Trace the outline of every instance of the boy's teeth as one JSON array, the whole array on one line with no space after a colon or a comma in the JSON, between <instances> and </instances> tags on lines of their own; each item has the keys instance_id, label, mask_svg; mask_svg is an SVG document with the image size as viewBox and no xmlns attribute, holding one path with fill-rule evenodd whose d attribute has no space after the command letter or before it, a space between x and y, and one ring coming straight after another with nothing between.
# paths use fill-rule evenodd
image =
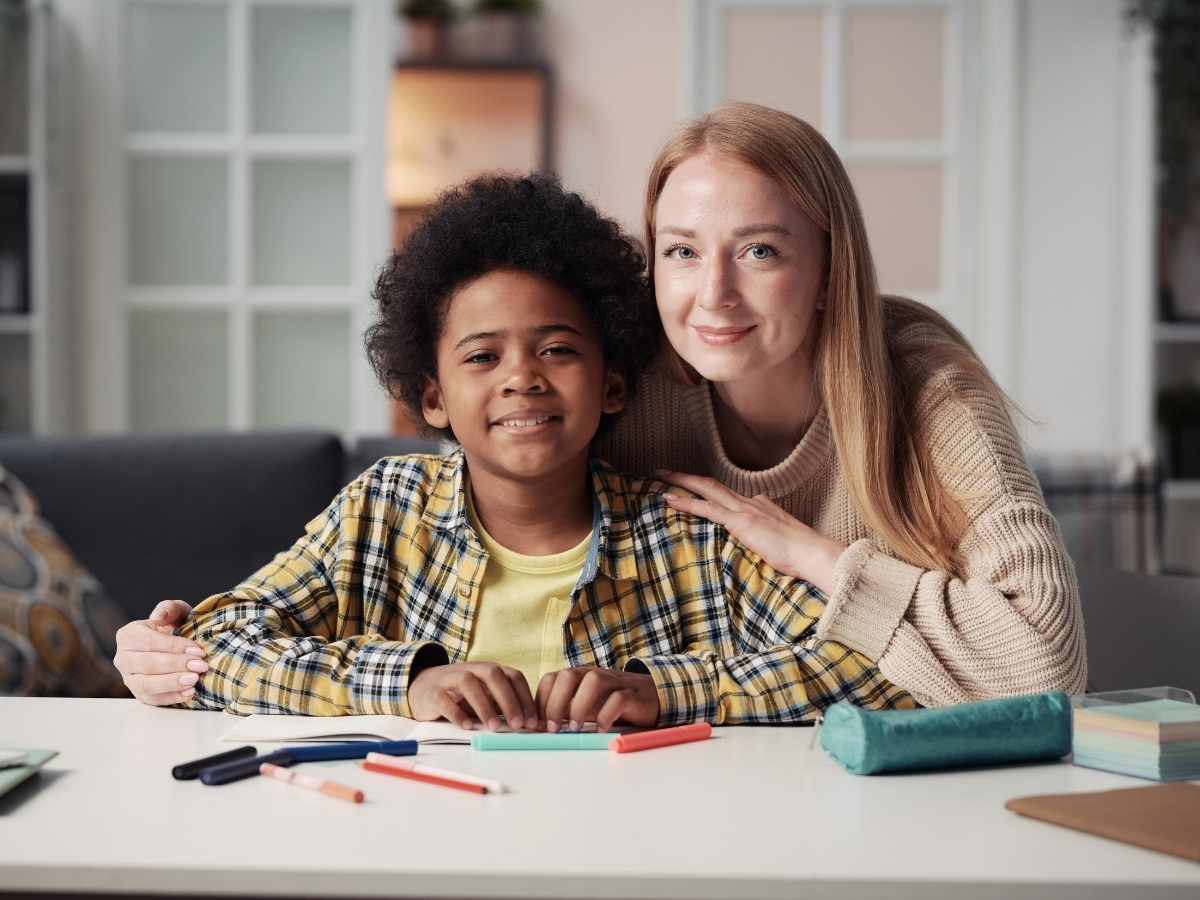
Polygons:
<instances>
[{"instance_id":1,"label":"boy's teeth","mask_svg":"<svg viewBox=\"0 0 1200 900\"><path fill-rule=\"evenodd\" d=\"M544 416L531 419L515 419L503 420L502 424L507 427L529 427L545 423L550 421L551 417L547 416Z\"/></svg>"}]
</instances>

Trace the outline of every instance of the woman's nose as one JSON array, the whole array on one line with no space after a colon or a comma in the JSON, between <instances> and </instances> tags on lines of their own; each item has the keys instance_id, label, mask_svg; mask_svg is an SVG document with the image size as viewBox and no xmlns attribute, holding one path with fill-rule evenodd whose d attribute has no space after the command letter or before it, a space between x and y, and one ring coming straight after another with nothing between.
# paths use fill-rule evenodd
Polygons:
<instances>
[{"instance_id":1,"label":"woman's nose","mask_svg":"<svg viewBox=\"0 0 1200 900\"><path fill-rule=\"evenodd\" d=\"M696 302L700 307L713 310L731 307L739 301L733 274L733 267L718 255L713 255L704 265L701 276L701 281L698 287Z\"/></svg>"}]
</instances>

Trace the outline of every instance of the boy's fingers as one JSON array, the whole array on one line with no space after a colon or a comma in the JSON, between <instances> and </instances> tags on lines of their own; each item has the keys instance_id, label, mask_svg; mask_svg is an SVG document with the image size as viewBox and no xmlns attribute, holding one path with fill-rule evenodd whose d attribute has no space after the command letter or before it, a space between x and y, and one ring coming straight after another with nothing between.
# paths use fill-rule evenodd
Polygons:
<instances>
[{"instance_id":1,"label":"boy's fingers","mask_svg":"<svg viewBox=\"0 0 1200 900\"><path fill-rule=\"evenodd\" d=\"M115 634L119 651L150 651L182 654L187 653L191 647L203 655L202 647L189 640L172 635L162 633L143 619L124 624Z\"/></svg>"},{"instance_id":2,"label":"boy's fingers","mask_svg":"<svg viewBox=\"0 0 1200 900\"><path fill-rule=\"evenodd\" d=\"M539 720L543 723L547 723L547 711L546 707L554 685L558 672L552 672L544 675L539 681L535 696L535 703Z\"/></svg>"},{"instance_id":3,"label":"boy's fingers","mask_svg":"<svg viewBox=\"0 0 1200 900\"><path fill-rule=\"evenodd\" d=\"M172 673L183 674L190 671L202 673L208 669L208 663L200 658L188 655L172 654L151 651L131 652L118 651L113 661L118 670L127 674L155 675Z\"/></svg>"},{"instance_id":4,"label":"boy's fingers","mask_svg":"<svg viewBox=\"0 0 1200 900\"><path fill-rule=\"evenodd\" d=\"M526 678L519 670L511 669L505 671L512 684L514 691L522 708L523 728L531 730L538 730L538 712Z\"/></svg>"},{"instance_id":5,"label":"boy's fingers","mask_svg":"<svg viewBox=\"0 0 1200 900\"><path fill-rule=\"evenodd\" d=\"M525 712L523 704L519 697L510 675L501 666L496 666L484 672L482 679L488 690L492 699L510 728L518 729L524 727ZM490 730L498 730L502 724L498 718L485 720Z\"/></svg>"},{"instance_id":6,"label":"boy's fingers","mask_svg":"<svg viewBox=\"0 0 1200 900\"><path fill-rule=\"evenodd\" d=\"M602 706L617 686L611 679L605 677L601 670L594 669L586 673L581 680L570 705L569 712L569 719L580 726L589 721L597 721L596 716Z\"/></svg>"},{"instance_id":7,"label":"boy's fingers","mask_svg":"<svg viewBox=\"0 0 1200 900\"><path fill-rule=\"evenodd\" d=\"M141 699L141 702L155 706L171 705L183 702L191 698L195 692L194 688L190 688L182 691L175 691L159 694L150 695Z\"/></svg>"},{"instance_id":8,"label":"boy's fingers","mask_svg":"<svg viewBox=\"0 0 1200 900\"><path fill-rule=\"evenodd\" d=\"M194 688L199 676L196 673L149 675L133 674L125 677L125 684L138 699L148 702L147 698L162 694L172 693Z\"/></svg>"},{"instance_id":9,"label":"boy's fingers","mask_svg":"<svg viewBox=\"0 0 1200 900\"><path fill-rule=\"evenodd\" d=\"M473 712L476 719L492 730L496 730L499 725L499 712L485 683L472 673L465 673L457 689Z\"/></svg>"},{"instance_id":10,"label":"boy's fingers","mask_svg":"<svg viewBox=\"0 0 1200 900\"><path fill-rule=\"evenodd\" d=\"M629 691L623 689L612 692L607 698L596 714L595 719L599 731L609 731L626 711L627 707L631 705L632 696Z\"/></svg>"},{"instance_id":11,"label":"boy's fingers","mask_svg":"<svg viewBox=\"0 0 1200 900\"><path fill-rule=\"evenodd\" d=\"M457 695L447 690L440 690L437 696L437 707L439 714L458 727L467 730L471 730L473 722L469 713L460 703Z\"/></svg>"},{"instance_id":12,"label":"boy's fingers","mask_svg":"<svg viewBox=\"0 0 1200 900\"><path fill-rule=\"evenodd\" d=\"M569 711L581 677L578 669L565 669L558 673L546 702L545 719L549 731L557 731L563 721L569 719Z\"/></svg>"}]
</instances>

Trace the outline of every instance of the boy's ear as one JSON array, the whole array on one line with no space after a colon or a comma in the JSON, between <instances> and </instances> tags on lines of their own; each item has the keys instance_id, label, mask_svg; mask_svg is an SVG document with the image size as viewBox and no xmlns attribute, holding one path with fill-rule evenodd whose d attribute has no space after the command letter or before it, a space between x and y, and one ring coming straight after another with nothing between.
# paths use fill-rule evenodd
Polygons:
<instances>
[{"instance_id":1,"label":"boy's ear","mask_svg":"<svg viewBox=\"0 0 1200 900\"><path fill-rule=\"evenodd\" d=\"M422 393L421 404L423 418L430 427L437 429L445 429L449 427L449 418L444 406L442 391L437 381L432 378L428 378Z\"/></svg>"},{"instance_id":2,"label":"boy's ear","mask_svg":"<svg viewBox=\"0 0 1200 900\"><path fill-rule=\"evenodd\" d=\"M604 392L602 400L602 411L607 414L614 415L624 410L627 399L627 392L625 379L622 375L611 370L606 370Z\"/></svg>"}]
</instances>

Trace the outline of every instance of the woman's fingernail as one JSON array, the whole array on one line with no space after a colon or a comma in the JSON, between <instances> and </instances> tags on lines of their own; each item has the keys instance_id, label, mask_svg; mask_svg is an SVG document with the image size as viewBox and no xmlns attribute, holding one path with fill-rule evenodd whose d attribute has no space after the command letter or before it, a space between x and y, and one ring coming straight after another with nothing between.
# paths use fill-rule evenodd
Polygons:
<instances>
[{"instance_id":1,"label":"woman's fingernail","mask_svg":"<svg viewBox=\"0 0 1200 900\"><path fill-rule=\"evenodd\" d=\"M184 687L195 685L199 678L198 674L192 672L180 676L179 681L180 685Z\"/></svg>"},{"instance_id":2,"label":"woman's fingernail","mask_svg":"<svg viewBox=\"0 0 1200 900\"><path fill-rule=\"evenodd\" d=\"M208 670L208 664L202 660L192 659L187 663L187 667L191 672L202 673Z\"/></svg>"},{"instance_id":3,"label":"woman's fingernail","mask_svg":"<svg viewBox=\"0 0 1200 900\"><path fill-rule=\"evenodd\" d=\"M185 699L189 699L194 696L195 692L194 688L189 688L181 691L181 696Z\"/></svg>"},{"instance_id":4,"label":"woman's fingernail","mask_svg":"<svg viewBox=\"0 0 1200 900\"><path fill-rule=\"evenodd\" d=\"M198 657L203 657L205 654L204 650L198 646L192 645L187 648L185 652L188 655Z\"/></svg>"}]
</instances>

